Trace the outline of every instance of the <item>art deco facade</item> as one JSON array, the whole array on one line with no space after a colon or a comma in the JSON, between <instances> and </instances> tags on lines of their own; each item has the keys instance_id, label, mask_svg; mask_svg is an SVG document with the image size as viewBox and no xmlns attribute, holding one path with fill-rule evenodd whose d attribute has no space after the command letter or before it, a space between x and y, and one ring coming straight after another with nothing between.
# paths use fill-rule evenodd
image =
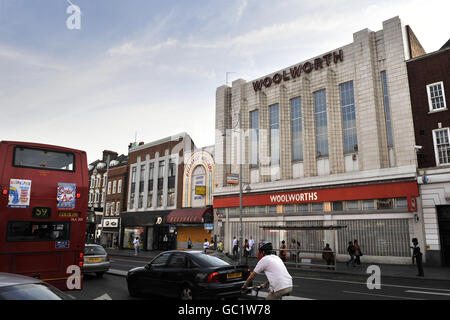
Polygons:
<instances>
[{"instance_id":1,"label":"art deco facade","mask_svg":"<svg viewBox=\"0 0 450 320\"><path fill-rule=\"evenodd\" d=\"M216 89L216 129L214 206L224 218L223 227L216 230L225 240L226 249L230 251L233 236L239 236L239 187L227 183L227 174L238 174L242 163L244 189L243 202L243 228L244 238L252 237L257 240L272 240L277 247L281 240L300 240L303 249L321 250L328 241L342 255L346 255L346 245L350 240L359 239L368 260L401 263L410 262L410 239L417 236L423 244L422 220L413 218L419 215L415 144L406 64L405 60L417 55L411 49L420 45L409 27L405 27L397 16L382 23L382 30L374 32L366 29L353 33L353 42L251 81L240 79L233 81L232 86L222 86ZM335 225L346 226L334 235L324 231L297 233L263 231L263 225L292 226L320 226Z\"/></svg>"}]
</instances>

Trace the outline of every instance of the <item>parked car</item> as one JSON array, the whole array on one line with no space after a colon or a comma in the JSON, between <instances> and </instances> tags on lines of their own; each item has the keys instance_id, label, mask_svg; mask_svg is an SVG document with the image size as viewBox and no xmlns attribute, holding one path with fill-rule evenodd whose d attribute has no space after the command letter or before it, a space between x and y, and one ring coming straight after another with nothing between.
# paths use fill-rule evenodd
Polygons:
<instances>
[{"instance_id":1,"label":"parked car","mask_svg":"<svg viewBox=\"0 0 450 320\"><path fill-rule=\"evenodd\" d=\"M205 299L236 298L242 295L241 288L250 274L250 270L247 265L235 265L234 261L223 254L216 251L207 253L200 251L174 250L164 252L155 257L149 264L144 267L135 268L128 271L127 278L128 289L131 296L137 296L143 294L151 294L178 298L182 300Z\"/></svg>"},{"instance_id":2,"label":"parked car","mask_svg":"<svg viewBox=\"0 0 450 320\"><path fill-rule=\"evenodd\" d=\"M0 300L73 300L73 298L47 283L37 279L21 275L8 273L0 273Z\"/></svg>"},{"instance_id":3,"label":"parked car","mask_svg":"<svg viewBox=\"0 0 450 320\"><path fill-rule=\"evenodd\" d=\"M83 273L96 273L97 277L102 277L104 273L108 271L110 267L110 262L109 256L103 247L99 245L95 244L86 244L84 254L84 262Z\"/></svg>"}]
</instances>

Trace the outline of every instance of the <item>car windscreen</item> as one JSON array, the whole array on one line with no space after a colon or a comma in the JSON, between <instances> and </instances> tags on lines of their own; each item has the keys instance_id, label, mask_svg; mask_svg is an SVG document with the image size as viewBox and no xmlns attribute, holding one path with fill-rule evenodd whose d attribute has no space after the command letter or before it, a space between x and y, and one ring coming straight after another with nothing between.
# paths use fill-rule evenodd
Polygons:
<instances>
[{"instance_id":1,"label":"car windscreen","mask_svg":"<svg viewBox=\"0 0 450 320\"><path fill-rule=\"evenodd\" d=\"M202 253L197 253L196 255L195 253L195 258L200 261L203 265L211 267L216 267L233 265L235 264L233 260L227 257L226 255L218 253L212 253L208 254Z\"/></svg>"},{"instance_id":2,"label":"car windscreen","mask_svg":"<svg viewBox=\"0 0 450 320\"><path fill-rule=\"evenodd\" d=\"M106 255L106 252L103 247L99 246L86 246L85 249L84 255L88 256L89 255Z\"/></svg>"},{"instance_id":3,"label":"car windscreen","mask_svg":"<svg viewBox=\"0 0 450 320\"><path fill-rule=\"evenodd\" d=\"M0 288L0 300L64 300L69 299L64 294L55 288L46 285L42 283L35 283L31 284L24 284Z\"/></svg>"}]
</instances>

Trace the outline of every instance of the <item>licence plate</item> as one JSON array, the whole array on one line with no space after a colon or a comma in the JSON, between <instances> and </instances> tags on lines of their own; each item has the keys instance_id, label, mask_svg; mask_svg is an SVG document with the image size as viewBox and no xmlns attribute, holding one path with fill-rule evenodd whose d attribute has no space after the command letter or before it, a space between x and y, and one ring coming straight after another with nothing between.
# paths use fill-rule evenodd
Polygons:
<instances>
[{"instance_id":1,"label":"licence plate","mask_svg":"<svg viewBox=\"0 0 450 320\"><path fill-rule=\"evenodd\" d=\"M227 279L233 279L242 277L242 273L228 273L227 275Z\"/></svg>"},{"instance_id":2,"label":"licence plate","mask_svg":"<svg viewBox=\"0 0 450 320\"><path fill-rule=\"evenodd\" d=\"M102 258L86 258L86 261L89 262L100 262Z\"/></svg>"}]
</instances>

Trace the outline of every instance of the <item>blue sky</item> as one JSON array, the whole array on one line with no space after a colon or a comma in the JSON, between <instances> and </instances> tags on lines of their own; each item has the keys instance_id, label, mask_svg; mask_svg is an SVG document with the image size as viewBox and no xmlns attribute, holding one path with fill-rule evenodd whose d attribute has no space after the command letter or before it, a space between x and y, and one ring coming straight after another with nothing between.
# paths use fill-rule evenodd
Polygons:
<instances>
[{"instance_id":1,"label":"blue sky","mask_svg":"<svg viewBox=\"0 0 450 320\"><path fill-rule=\"evenodd\" d=\"M409 24L428 53L439 49L449 38L450 23L447 18L450 6L448 1L404 1L396 0L384 1L264 0L164 0L70 0L82 10L81 30L70 30L66 27L68 0L0 0L0 108L2 112L0 140L34 141L67 146L88 151L89 162L99 158L104 148L126 154L128 143L134 141L136 131L138 141L148 142L186 131L199 147L214 144L215 89L225 83L226 72L230 72L229 81L239 78L251 80L342 46L352 42L353 33L365 28L375 31L382 29L382 21L398 15L404 24Z\"/></svg>"}]
</instances>

